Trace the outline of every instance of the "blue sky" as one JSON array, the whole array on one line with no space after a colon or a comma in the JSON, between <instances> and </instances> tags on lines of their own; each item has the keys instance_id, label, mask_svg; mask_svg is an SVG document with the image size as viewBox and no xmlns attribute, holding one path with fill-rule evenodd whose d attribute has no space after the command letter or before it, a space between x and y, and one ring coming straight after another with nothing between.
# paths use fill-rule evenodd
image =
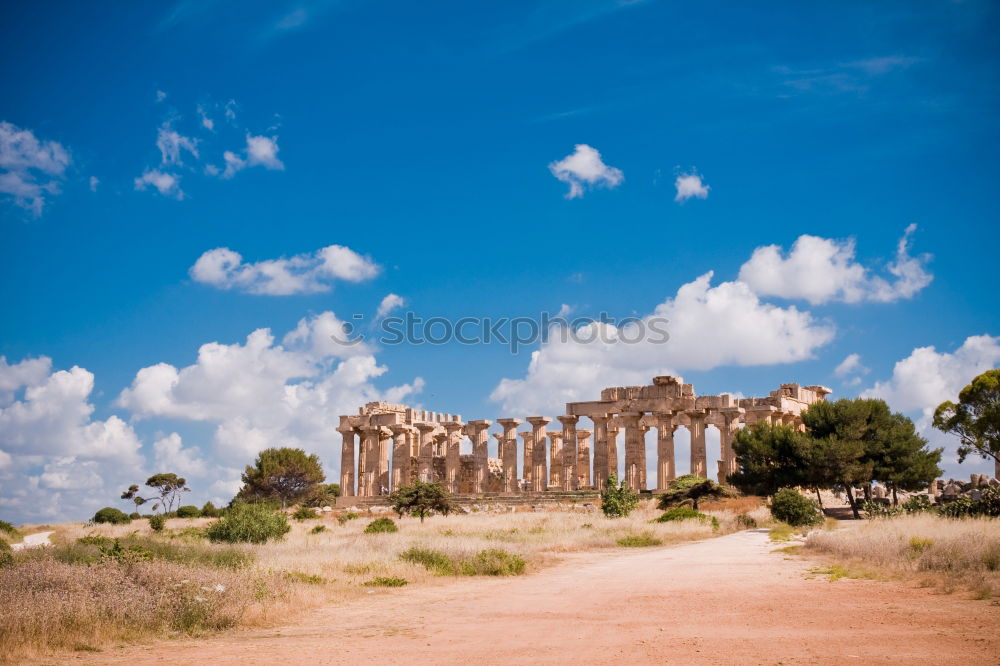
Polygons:
<instances>
[{"instance_id":1,"label":"blue sky","mask_svg":"<svg viewBox=\"0 0 1000 666\"><path fill-rule=\"evenodd\" d=\"M83 518L162 466L180 470L192 480L192 502L230 497L239 471L263 445L300 445L319 453L334 479L339 463L336 415L382 397L470 418L558 414L560 403L673 370L703 393L765 394L783 381L829 385L835 397L878 394L925 425L928 409L953 395L977 373L1000 364L1000 298L995 287L998 193L998 8L989 2L678 4L653 0L546 2L218 2L25 4L4 6L0 47L0 226L3 232L0 313L0 516L17 521ZM332 345L327 334L360 313L367 327L389 293L418 317L539 317L542 312L614 317L667 315L673 337L665 345L536 345L514 356L504 345ZM947 446L950 476L990 470L978 459L957 466L949 439L927 431L935 445Z\"/></svg>"}]
</instances>

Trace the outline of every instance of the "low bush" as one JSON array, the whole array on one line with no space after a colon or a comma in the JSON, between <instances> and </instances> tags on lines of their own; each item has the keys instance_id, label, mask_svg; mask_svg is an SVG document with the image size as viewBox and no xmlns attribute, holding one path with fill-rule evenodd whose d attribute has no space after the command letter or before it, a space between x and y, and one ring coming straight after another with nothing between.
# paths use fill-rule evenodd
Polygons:
<instances>
[{"instance_id":1,"label":"low bush","mask_svg":"<svg viewBox=\"0 0 1000 666\"><path fill-rule=\"evenodd\" d=\"M601 509L605 516L611 518L627 517L636 507L639 501L639 494L627 487L624 482L619 483L616 474L610 474L601 495Z\"/></svg>"},{"instance_id":2,"label":"low bush","mask_svg":"<svg viewBox=\"0 0 1000 666\"><path fill-rule=\"evenodd\" d=\"M131 520L129 516L117 508L109 507L104 507L96 512L92 520L95 523L118 524L128 524Z\"/></svg>"},{"instance_id":3,"label":"low bush","mask_svg":"<svg viewBox=\"0 0 1000 666\"><path fill-rule=\"evenodd\" d=\"M884 502L880 502L873 500L865 500L859 506L860 510L865 513L865 517L869 519L892 518L903 514L904 510L899 507L894 507Z\"/></svg>"},{"instance_id":4,"label":"low bush","mask_svg":"<svg viewBox=\"0 0 1000 666\"><path fill-rule=\"evenodd\" d=\"M321 524L322 525L317 525L313 527L310 531L310 534L318 534L323 532L327 530L326 526Z\"/></svg>"},{"instance_id":5,"label":"low bush","mask_svg":"<svg viewBox=\"0 0 1000 666\"><path fill-rule=\"evenodd\" d=\"M501 549L487 549L479 552L472 558L461 563L462 574L468 576L484 575L495 576L507 576L524 574L526 563L520 555L510 553Z\"/></svg>"},{"instance_id":6,"label":"low bush","mask_svg":"<svg viewBox=\"0 0 1000 666\"><path fill-rule=\"evenodd\" d=\"M293 519L300 521L319 518L319 515L315 509L307 507L301 507L292 514Z\"/></svg>"},{"instance_id":7,"label":"low bush","mask_svg":"<svg viewBox=\"0 0 1000 666\"><path fill-rule=\"evenodd\" d=\"M0 531L7 534L12 537L16 538L20 537L20 532L10 523L6 521L0 520Z\"/></svg>"},{"instance_id":8,"label":"low bush","mask_svg":"<svg viewBox=\"0 0 1000 666\"><path fill-rule=\"evenodd\" d=\"M661 545L663 540L654 537L647 533L646 534L636 535L628 535L617 540L618 545L626 547L645 547Z\"/></svg>"},{"instance_id":9,"label":"low bush","mask_svg":"<svg viewBox=\"0 0 1000 666\"><path fill-rule=\"evenodd\" d=\"M823 517L816 503L795 490L790 488L785 488L776 492L772 498L770 508L772 516L776 519L796 527L814 525L822 523Z\"/></svg>"},{"instance_id":10,"label":"low bush","mask_svg":"<svg viewBox=\"0 0 1000 666\"><path fill-rule=\"evenodd\" d=\"M349 512L338 516L338 524L342 525L346 524L348 521L353 520L360 518L360 514L353 512Z\"/></svg>"},{"instance_id":11,"label":"low bush","mask_svg":"<svg viewBox=\"0 0 1000 666\"><path fill-rule=\"evenodd\" d=\"M932 510L933 507L928 496L923 494L911 496L906 502L902 504L903 511L908 514L913 514L920 513Z\"/></svg>"},{"instance_id":12,"label":"low bush","mask_svg":"<svg viewBox=\"0 0 1000 666\"><path fill-rule=\"evenodd\" d=\"M0 539L0 568L13 564L13 556L11 547L6 540Z\"/></svg>"},{"instance_id":13,"label":"low bush","mask_svg":"<svg viewBox=\"0 0 1000 666\"><path fill-rule=\"evenodd\" d=\"M196 506L186 505L178 508L175 515L179 518L196 518L201 516L201 511Z\"/></svg>"},{"instance_id":14,"label":"low bush","mask_svg":"<svg viewBox=\"0 0 1000 666\"><path fill-rule=\"evenodd\" d=\"M399 531L398 527L392 519L386 517L382 517L374 520L366 526L364 532L368 534L383 533L394 533Z\"/></svg>"},{"instance_id":15,"label":"low bush","mask_svg":"<svg viewBox=\"0 0 1000 666\"><path fill-rule=\"evenodd\" d=\"M239 548L192 543L174 542L152 537L133 534L124 537L114 538L97 535L88 535L68 544L62 544L52 547L52 556L58 561L69 564L93 564L106 557L122 559L127 552L143 554L141 558L225 569L243 569L254 562L253 554Z\"/></svg>"},{"instance_id":16,"label":"low bush","mask_svg":"<svg viewBox=\"0 0 1000 666\"><path fill-rule=\"evenodd\" d=\"M447 555L438 551L422 548L413 547L398 555L402 560L423 566L437 575L457 575L455 562Z\"/></svg>"},{"instance_id":17,"label":"low bush","mask_svg":"<svg viewBox=\"0 0 1000 666\"><path fill-rule=\"evenodd\" d=\"M237 504L226 515L208 528L208 536L211 541L217 542L262 544L272 540L279 540L291 529L285 515L277 512L266 506L251 504Z\"/></svg>"},{"instance_id":18,"label":"low bush","mask_svg":"<svg viewBox=\"0 0 1000 666\"><path fill-rule=\"evenodd\" d=\"M713 529L719 529L719 524L717 519L697 511L690 507L686 506L674 506L652 522L662 523L678 521L693 520L698 520L712 525Z\"/></svg>"},{"instance_id":19,"label":"low bush","mask_svg":"<svg viewBox=\"0 0 1000 666\"><path fill-rule=\"evenodd\" d=\"M939 509L940 515L950 518L989 517L1000 517L1000 488L990 487L980 491L979 499L975 499L969 495L964 495L942 505Z\"/></svg>"},{"instance_id":20,"label":"low bush","mask_svg":"<svg viewBox=\"0 0 1000 666\"><path fill-rule=\"evenodd\" d=\"M202 517L209 518L216 518L221 516L222 511L216 507L211 501L207 501L203 506L200 511Z\"/></svg>"},{"instance_id":21,"label":"low bush","mask_svg":"<svg viewBox=\"0 0 1000 666\"><path fill-rule=\"evenodd\" d=\"M401 587L406 585L409 583L406 579L398 577L391 577L379 576L363 583L363 585L373 587Z\"/></svg>"},{"instance_id":22,"label":"low bush","mask_svg":"<svg viewBox=\"0 0 1000 666\"><path fill-rule=\"evenodd\" d=\"M142 518L141 514L137 512L133 512L129 514L129 518L132 520L137 520Z\"/></svg>"},{"instance_id":23,"label":"low bush","mask_svg":"<svg viewBox=\"0 0 1000 666\"><path fill-rule=\"evenodd\" d=\"M744 513L736 516L735 521L736 526L742 529L754 529L758 527L757 521L750 515Z\"/></svg>"},{"instance_id":24,"label":"low bush","mask_svg":"<svg viewBox=\"0 0 1000 666\"><path fill-rule=\"evenodd\" d=\"M149 525L152 530L156 532L160 532L164 529L166 521L166 517L161 514L153 514L148 520Z\"/></svg>"}]
</instances>

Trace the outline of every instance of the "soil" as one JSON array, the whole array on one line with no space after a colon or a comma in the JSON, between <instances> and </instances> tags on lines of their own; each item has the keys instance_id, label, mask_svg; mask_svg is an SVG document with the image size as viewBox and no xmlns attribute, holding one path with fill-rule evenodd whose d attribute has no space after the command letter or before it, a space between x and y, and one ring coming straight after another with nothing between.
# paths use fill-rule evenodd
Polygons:
<instances>
[{"instance_id":1,"label":"soil","mask_svg":"<svg viewBox=\"0 0 1000 666\"><path fill-rule=\"evenodd\" d=\"M69 657L90 663L149 664L406 664L613 663L650 664L996 664L1000 658L1000 604L970 599L957 592L949 595L899 582L841 579L834 582L810 572L818 562L780 552L764 530L756 530L674 546L569 554L561 563L536 573L515 578L444 580L440 585L375 590L364 598L303 613L291 624L271 629L231 631L208 638L161 642Z\"/></svg>"}]
</instances>

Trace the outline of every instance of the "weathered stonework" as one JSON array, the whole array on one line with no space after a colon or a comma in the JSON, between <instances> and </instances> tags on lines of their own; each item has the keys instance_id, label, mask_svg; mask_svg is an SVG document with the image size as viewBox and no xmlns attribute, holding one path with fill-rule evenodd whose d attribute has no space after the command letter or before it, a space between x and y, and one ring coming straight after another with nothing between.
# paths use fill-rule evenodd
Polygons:
<instances>
[{"instance_id":1,"label":"weathered stonework","mask_svg":"<svg viewBox=\"0 0 1000 666\"><path fill-rule=\"evenodd\" d=\"M452 492L464 494L571 491L602 487L610 474L619 475L618 433L625 430L623 481L634 490L647 490L646 431L656 429L657 488L662 489L677 475L673 434L680 425L688 428L691 438L691 473L709 476L705 429L714 425L720 432L720 458L717 469L710 470L722 483L736 468L732 439L740 424L771 423L803 428L800 414L811 404L824 400L829 388L785 383L765 397L737 399L728 394L696 396L692 385L672 376L659 376L649 386L613 387L602 390L599 400L566 404L566 414L557 418L562 428L547 430L551 417L529 416L530 431L517 432L524 421L512 418L496 419L503 432L492 434L497 441L498 458L488 458L490 420L475 420L464 424L459 415L437 413L385 402L369 402L355 415L341 416L338 431L342 434L341 477L342 498L380 496L414 479L443 482ZM461 455L461 443L466 436L472 441L472 454ZM518 477L518 435L521 439L522 474ZM578 428L580 417L590 419L592 430Z\"/></svg>"}]
</instances>

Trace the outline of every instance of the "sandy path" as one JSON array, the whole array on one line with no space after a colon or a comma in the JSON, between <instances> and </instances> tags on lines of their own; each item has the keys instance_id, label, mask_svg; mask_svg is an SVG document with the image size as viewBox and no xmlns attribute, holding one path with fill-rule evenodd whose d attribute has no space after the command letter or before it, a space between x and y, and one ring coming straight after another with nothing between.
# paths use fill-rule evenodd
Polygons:
<instances>
[{"instance_id":1,"label":"sandy path","mask_svg":"<svg viewBox=\"0 0 1000 666\"><path fill-rule=\"evenodd\" d=\"M51 542L49 538L53 531L47 531L45 532L39 532L25 536L21 543L11 544L12 550L20 550L33 547L45 545L49 545Z\"/></svg>"},{"instance_id":2,"label":"sandy path","mask_svg":"<svg viewBox=\"0 0 1000 666\"><path fill-rule=\"evenodd\" d=\"M892 583L874 581L806 579L811 563L777 554L765 533L754 531L670 547L573 555L561 564L533 575L512 579L473 579L423 588L380 590L361 600L306 613L296 624L269 630L231 632L205 640L138 646L79 658L94 663L326 664L330 663L433 664L583 663L840 664L986 664L1000 661L1000 606Z\"/></svg>"}]
</instances>

